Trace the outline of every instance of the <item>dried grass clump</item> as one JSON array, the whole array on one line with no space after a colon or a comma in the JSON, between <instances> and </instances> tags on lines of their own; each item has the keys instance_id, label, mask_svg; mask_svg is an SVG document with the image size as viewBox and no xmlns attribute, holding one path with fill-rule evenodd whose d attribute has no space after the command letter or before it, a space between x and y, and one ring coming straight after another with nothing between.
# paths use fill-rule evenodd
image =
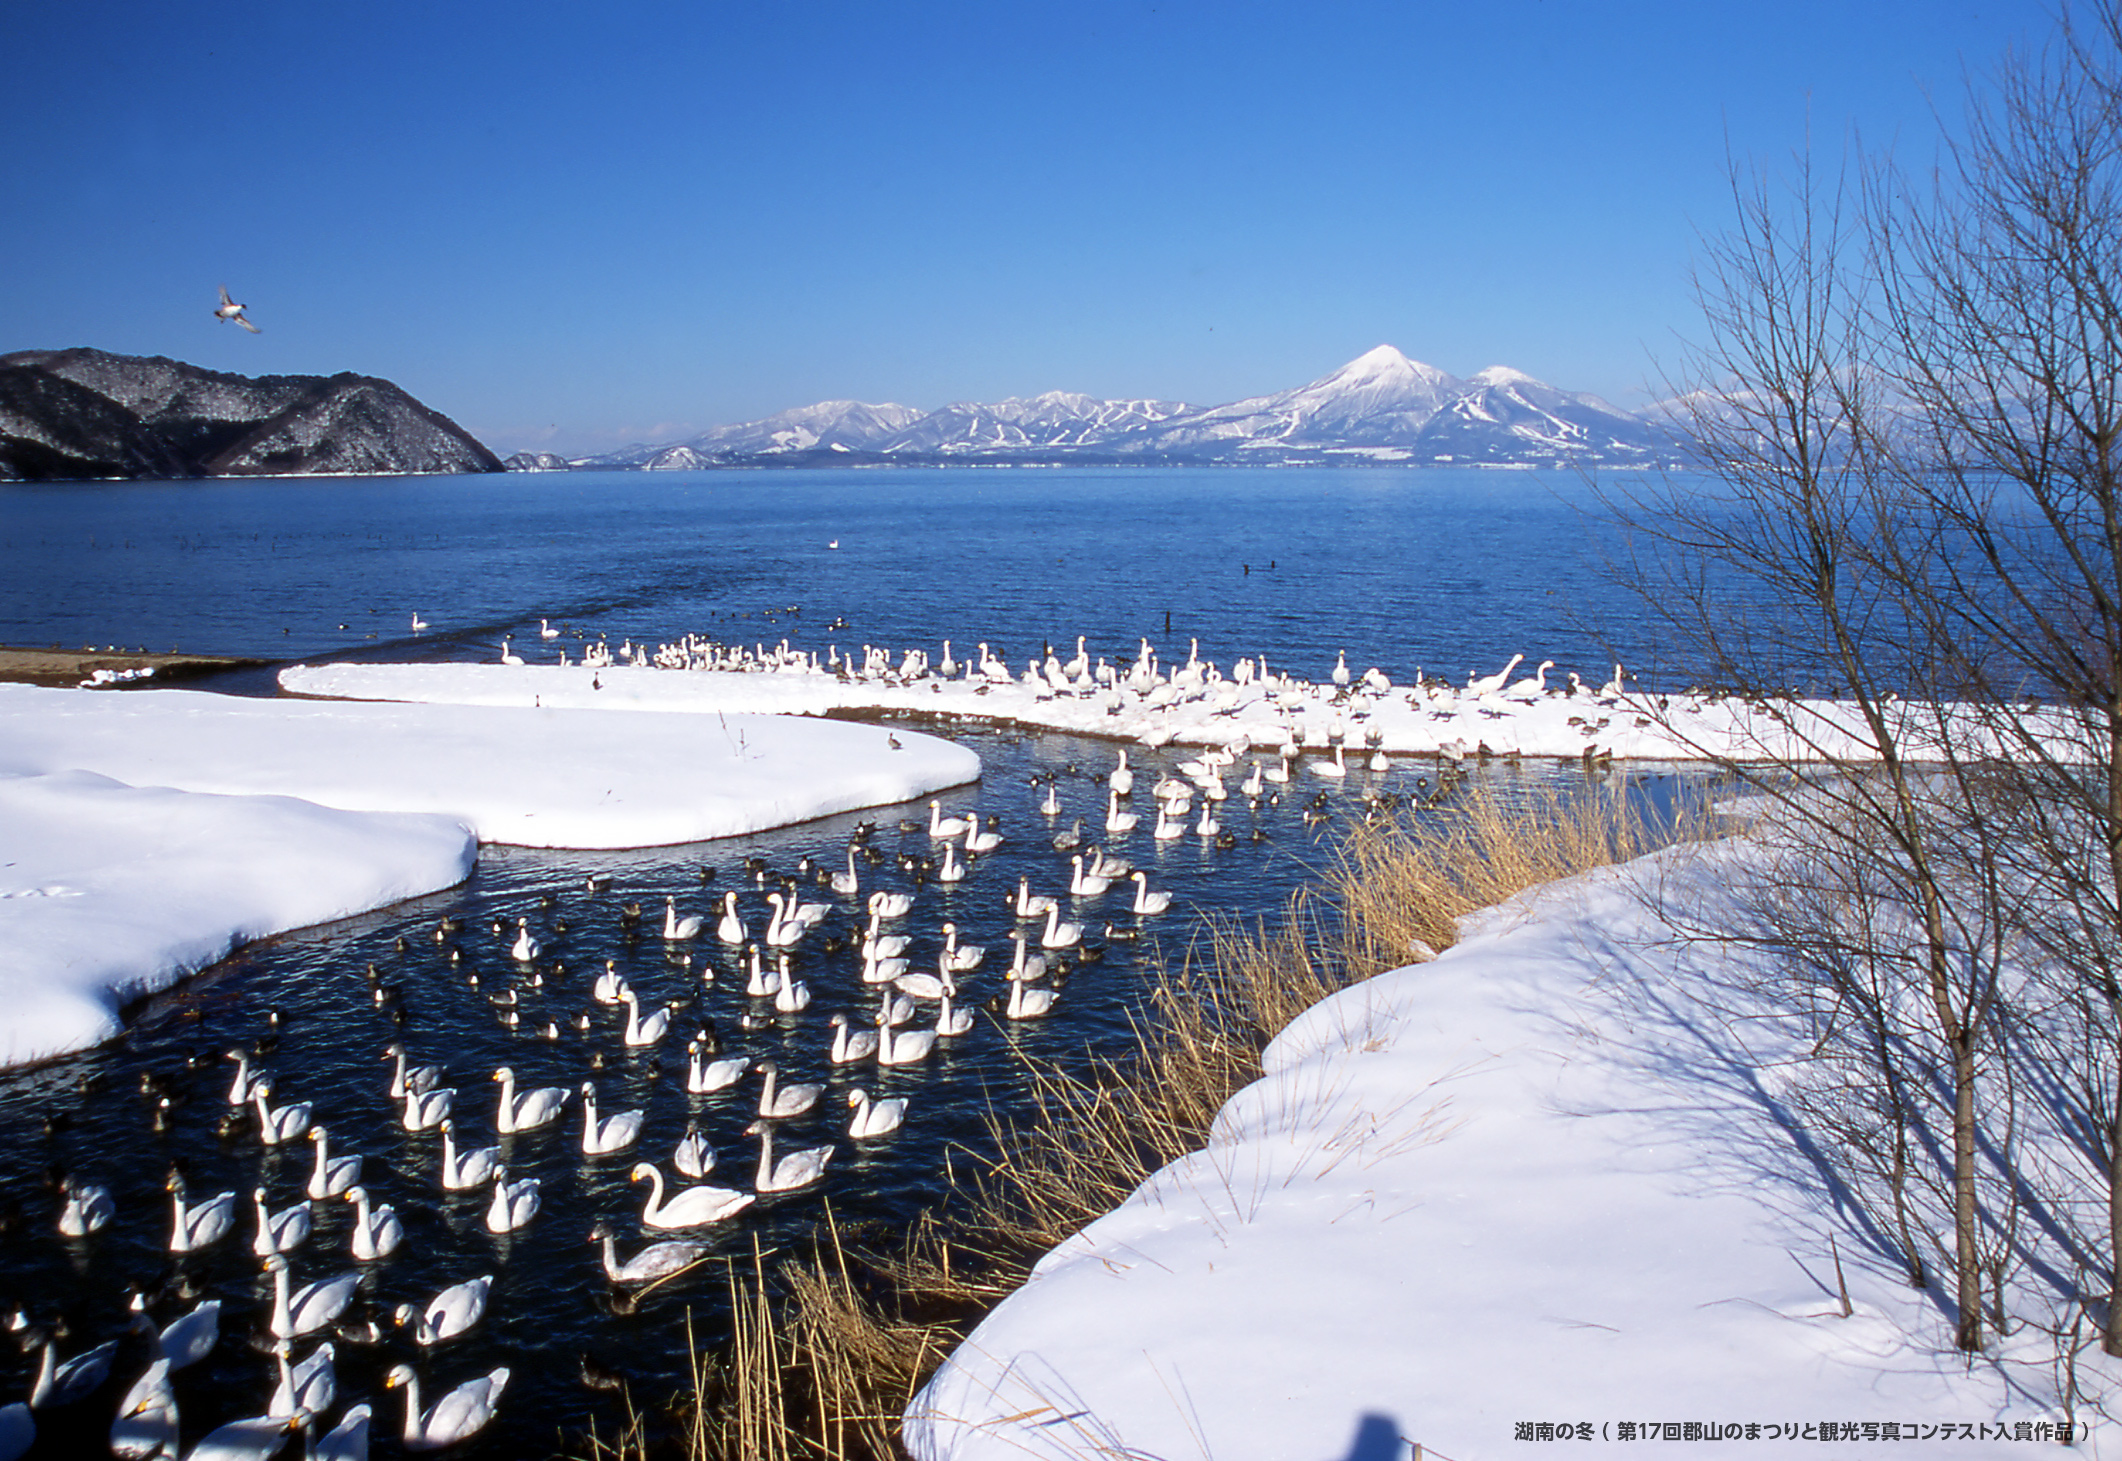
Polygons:
<instances>
[{"instance_id":1,"label":"dried grass clump","mask_svg":"<svg viewBox=\"0 0 2122 1461\"><path fill-rule=\"evenodd\" d=\"M869 1255L853 1269L834 1229L809 1259L731 1279L738 1320L731 1349L700 1385L687 1455L697 1461L749 1458L899 1458L898 1416L938 1364L992 1306L1022 1285L1038 1258L1125 1199L1156 1170L1204 1145L1215 1115L1235 1091L1259 1076L1261 1049L1298 1014L1340 989L1449 946L1459 916L1502 901L1531 886L1637 856L1682 835L1699 835L1701 824L1654 825L1619 792L1592 787L1506 798L1479 787L1413 816L1354 827L1316 890L1298 894L1283 919L1212 927L1202 956L1160 972L1126 1058L1033 1069L1025 1109L991 1119L997 1158L957 1186L963 1196L948 1228L926 1216L894 1252Z\"/></svg>"}]
</instances>

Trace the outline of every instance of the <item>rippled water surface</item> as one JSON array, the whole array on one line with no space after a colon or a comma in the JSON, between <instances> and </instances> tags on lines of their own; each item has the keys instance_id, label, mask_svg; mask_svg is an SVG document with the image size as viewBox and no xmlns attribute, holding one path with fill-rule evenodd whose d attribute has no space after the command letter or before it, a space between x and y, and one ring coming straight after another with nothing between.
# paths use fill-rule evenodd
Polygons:
<instances>
[{"instance_id":1,"label":"rippled water surface","mask_svg":"<svg viewBox=\"0 0 2122 1461\"><path fill-rule=\"evenodd\" d=\"M354 1326L471 1275L497 1276L486 1323L426 1357L399 1333L338 1341L341 1396L372 1399L385 1432L402 1413L381 1376L411 1359L430 1393L502 1363L514 1374L498 1423L462 1455L545 1456L617 1413L611 1396L583 1384L584 1364L619 1371L645 1407L669 1398L686 1370L686 1318L704 1344L724 1335L726 1267L713 1262L635 1306L616 1300L586 1239L593 1221L611 1220L627 1253L643 1242L634 1160L660 1164L692 1121L715 1146L718 1182L749 1186L758 1076L712 1096L685 1091L683 1038L708 1026L730 1052L778 1060L786 1079L826 1086L814 1112L778 1126L781 1145L834 1148L823 1182L759 1204L704 1236L718 1256L803 1244L827 1211L856 1243L952 1202L951 1176L982 1160L988 1112L1009 1110L1029 1057L1067 1061L1123 1050L1150 969L1181 958L1208 918L1271 915L1332 856L1334 834L1371 794L1419 795L1426 763L1291 788L1277 801L1221 803L1226 839L1101 833L1111 745L1042 733L942 727L980 751L984 780L944 797L945 810L995 817L1007 840L956 886L922 880L899 863L934 853L915 808L881 809L734 841L613 854L485 848L477 875L450 892L256 945L142 1010L126 1037L101 1050L0 1078L0 1215L9 1222L0 1301L68 1321L67 1352L122 1331L132 1289L164 1323L202 1296L224 1301L224 1343L180 1382L188 1442L215 1423L264 1408L272 1362L255 1348L271 1299L249 1247L254 1187L277 1209L299 1199L310 1151L272 1152L228 1112L229 1049L256 1050L281 1102L306 1101L407 1227L405 1246L365 1270ZM1020 658L1083 633L1094 653L1131 658L1137 636L1225 661L1252 652L1317 676L1339 649L1404 677L1420 663L1460 678L1524 648L1594 672L1604 652L1579 620L1624 640L1625 599L1599 583L1576 512L1527 474L1278 471L636 474L0 488L0 641L106 643L281 657L488 658L505 632L533 659L596 634L654 642L690 631L814 646L990 640ZM1162 916L1128 912L1129 884L1064 905L1100 956L1072 970L1050 1018L1014 1023L987 1011L924 1064L891 1070L829 1065L827 1015L875 1008L846 940L855 911L802 865L838 868L858 823L875 822L865 884L913 892L913 966L931 967L945 920L989 953L961 982L974 1005L1001 994L1018 878L1047 893L1065 890L1070 865L1049 839L1077 817L1176 899ZM502 1140L512 1174L539 1178L543 1208L525 1231L498 1238L483 1227L484 1195L441 1192L436 1138L402 1131L385 1090L391 1041L445 1070L467 1143L492 1143L498 1066L537 1086L595 1084L602 1109L647 1112L638 1152L584 1158L579 1097L555 1127ZM756 934L767 904L746 859L796 877L834 912L792 955L815 1003L791 1017L745 995L736 950L713 937L674 945L658 936L665 898L700 914L731 889ZM172 1261L165 1177L176 1164L197 1200L227 1189L243 1198L235 1237L203 1255ZM676 1035L644 1051L623 1044L624 1014L591 1003L588 978L611 960L650 1004L680 1001ZM100 1398L46 1418L39 1455L93 1455L118 1390L141 1366L135 1345ZM63 1241L51 1225L61 1171L110 1184L121 1217L91 1240ZM334 1201L293 1263L298 1283L347 1270L350 1210ZM847 1139L847 1090L909 1099L906 1126L883 1140ZM0 1390L26 1388L32 1363L0 1340ZM545 947L530 967L508 954L520 918ZM1484 773L1507 788L1563 772L1499 765ZM1147 780L1185 753L1138 754ZM1065 804L1058 819L1038 810L1047 776ZM540 616L568 630L554 646L536 638ZM270 691L258 674L225 687ZM407 634L416 609L435 629Z\"/></svg>"}]
</instances>

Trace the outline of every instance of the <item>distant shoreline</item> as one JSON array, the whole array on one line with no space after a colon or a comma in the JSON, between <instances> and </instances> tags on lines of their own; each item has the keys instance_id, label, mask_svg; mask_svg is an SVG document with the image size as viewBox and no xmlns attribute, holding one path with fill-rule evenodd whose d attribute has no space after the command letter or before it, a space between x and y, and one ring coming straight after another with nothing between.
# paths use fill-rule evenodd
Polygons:
<instances>
[{"instance_id":1,"label":"distant shoreline","mask_svg":"<svg viewBox=\"0 0 2122 1461\"><path fill-rule=\"evenodd\" d=\"M270 662L257 658L123 650L112 647L71 650L55 647L0 646L0 683L17 683L60 688L78 685L102 670L114 683L124 679L180 680L235 668L256 667Z\"/></svg>"}]
</instances>

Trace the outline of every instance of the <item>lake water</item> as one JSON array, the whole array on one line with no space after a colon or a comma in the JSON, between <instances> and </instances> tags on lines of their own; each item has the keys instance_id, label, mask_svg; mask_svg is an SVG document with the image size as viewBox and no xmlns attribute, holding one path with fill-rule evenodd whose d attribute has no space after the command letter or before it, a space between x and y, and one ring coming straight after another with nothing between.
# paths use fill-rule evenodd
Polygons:
<instances>
[{"instance_id":1,"label":"lake water","mask_svg":"<svg viewBox=\"0 0 2122 1461\"><path fill-rule=\"evenodd\" d=\"M1431 768L1412 762L1326 790L1334 823L1304 821L1315 785L1256 808L1235 795L1221 810L1237 845L1127 835L1115 847L1176 896L1171 913L1142 919L1126 911L1128 884L1068 906L1106 953L1073 973L1049 1019L1018 1024L988 1016L922 1066L834 1068L825 1059L828 1012L872 1007L851 955L823 947L851 919L846 903L794 956L817 999L803 1016L776 1017L744 994L735 951L714 940L668 947L653 928L666 895L695 912L732 888L756 930L765 901L745 858L791 873L805 856L837 868L857 823L876 821L877 885L914 892L914 967L931 966L944 919L990 954L964 981L974 1002L1001 991L1018 877L1057 892L1068 875L1034 781L1051 776L1066 810L1100 825L1111 746L1053 734L949 728L982 754L985 778L944 801L997 818L1009 840L958 886L919 882L896 864L933 848L891 808L722 843L603 855L489 847L466 886L344 923L267 940L149 1006L112 1046L0 1079L0 1217L9 1225L0 1299L69 1321L68 1352L120 1330L134 1286L164 1323L201 1294L224 1300L224 1343L180 1382L187 1436L264 1406L273 1370L253 1345L271 1296L249 1251L251 1189L264 1185L276 1209L297 1199L309 1153L274 1156L247 1131L222 1137L232 1048L261 1048L281 1101L308 1100L409 1230L405 1248L369 1269L356 1313L375 1316L480 1272L497 1274L488 1321L470 1336L424 1359L402 1338L339 1346L342 1397L371 1397L386 1432L402 1413L382 1374L412 1358L432 1394L500 1362L514 1372L499 1422L461 1454L493 1458L549 1455L616 1413L611 1397L581 1384L584 1353L629 1375L636 1403L654 1409L680 1385L688 1314L703 1343L724 1333L726 1269L713 1264L631 1310L614 1302L585 1238L594 1220L612 1220L628 1253L642 1241L635 1158L662 1164L690 1121L715 1145L720 1183L746 1186L757 1148L743 1133L759 1082L705 1097L684 1090L682 1036L649 1053L623 1046L618 1015L591 1008L586 977L612 959L649 1003L683 999L682 1031L711 1023L731 1050L778 1060L787 1079L826 1084L816 1112L783 1125L782 1144L836 1148L820 1186L764 1200L709 1240L731 1258L800 1248L826 1211L857 1244L952 1203L952 1177L987 1151L983 1117L1022 1090L1024 1056L1066 1061L1123 1051L1148 971L1183 957L1207 918L1271 915L1332 856L1334 832L1369 793L1414 794ZM1634 603L1598 576L1599 539L1573 506L1574 484L1507 472L1326 471L607 474L0 488L0 640L302 657L492 659L504 633L535 661L540 617L582 634L657 642L689 632L819 647L1001 644L1018 663L1051 641L1126 660L1144 635L1172 658L1266 653L1271 664L1322 676L1339 650L1403 678L1420 665L1459 679L1522 650L1603 679L1609 644L1650 672L1654 647L1630 638ZM511 1171L540 1178L545 1207L526 1231L499 1239L483 1229L484 1196L440 1192L435 1139L398 1129L380 1053L395 1038L448 1072L468 1142L492 1142L493 1068L507 1063L532 1085L596 1083L602 1106L648 1113L638 1153L583 1158L579 1116L508 1142ZM236 1239L173 1265L163 1176L181 1161L195 1198L231 1189L245 1198ZM122 1216L87 1243L63 1242L50 1225L57 1168L111 1184ZM905 1128L874 1143L845 1140L846 1090L857 1085L911 1102ZM83 1455L108 1423L116 1388L47 1421L39 1455ZM299 1282L347 1269L348 1211L334 1202L293 1264ZM533 987L505 950L520 917L546 942L548 974ZM178 1094L165 1130L152 1122L147 1073ZM19 1394L31 1364L0 1346L0 1388ZM371 997L375 980L395 988L409 1014L402 1026ZM513 991L522 1022L507 1026L494 999ZM1499 766L1488 772L1507 788L1539 773ZM269 694L269 678L251 673L226 688ZM650 912L638 934L620 916L629 902Z\"/></svg>"}]
</instances>

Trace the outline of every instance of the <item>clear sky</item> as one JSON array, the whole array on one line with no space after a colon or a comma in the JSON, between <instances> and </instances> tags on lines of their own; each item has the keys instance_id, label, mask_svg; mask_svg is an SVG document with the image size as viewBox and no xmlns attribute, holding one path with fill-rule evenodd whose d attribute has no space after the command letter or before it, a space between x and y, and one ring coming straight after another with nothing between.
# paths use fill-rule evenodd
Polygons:
<instances>
[{"instance_id":1,"label":"clear sky","mask_svg":"<svg viewBox=\"0 0 2122 1461\"><path fill-rule=\"evenodd\" d=\"M922 407L1061 389L1212 404L1303 383L1383 341L1458 375L1498 362L1635 405L1692 316L1686 273L1699 231L1722 224L1726 152L1772 159L1851 135L1928 157L1936 113L1958 114L1963 73L2052 28L2043 0L1515 0L1371 3L628 3L170 3L166 0L18 0L7 8L0 156L0 350L92 345L249 373L354 371L391 378L497 447L590 452L841 397ZM209 315L224 281L265 333L253 337Z\"/></svg>"}]
</instances>

